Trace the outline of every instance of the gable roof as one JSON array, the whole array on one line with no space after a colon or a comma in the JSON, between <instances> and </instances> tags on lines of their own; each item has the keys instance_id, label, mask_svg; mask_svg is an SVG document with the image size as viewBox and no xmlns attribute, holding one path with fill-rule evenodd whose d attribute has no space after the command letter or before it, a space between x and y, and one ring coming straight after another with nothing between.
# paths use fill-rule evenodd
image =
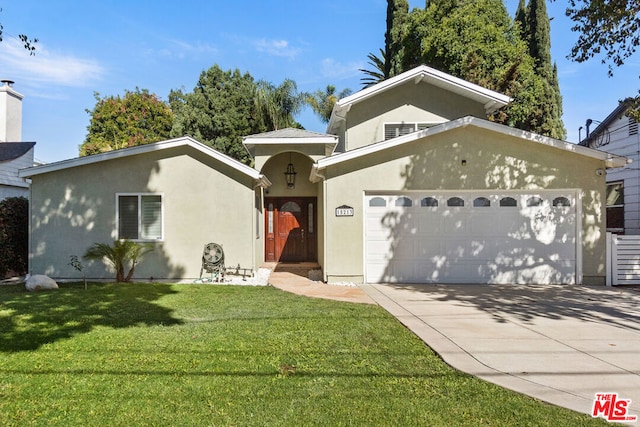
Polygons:
<instances>
[{"instance_id":1,"label":"gable roof","mask_svg":"<svg viewBox=\"0 0 640 427\"><path fill-rule=\"evenodd\" d=\"M315 182L322 179L322 170L330 166L394 148L423 138L470 126L481 128L548 146L575 153L588 157L605 161L606 167L622 167L628 163L628 159L624 157L536 134L474 117L468 116L395 138L365 146L329 157L321 159L313 166L311 173L311 179Z\"/></svg>"},{"instance_id":2,"label":"gable roof","mask_svg":"<svg viewBox=\"0 0 640 427\"><path fill-rule=\"evenodd\" d=\"M512 98L424 65L422 65L381 82L339 100L335 105L327 129L333 129L337 121L344 116L344 113L348 112L352 105L358 103L411 81L415 83L426 82L433 85L483 104L486 113L489 114L505 106L512 101Z\"/></svg>"},{"instance_id":3,"label":"gable roof","mask_svg":"<svg viewBox=\"0 0 640 427\"><path fill-rule=\"evenodd\" d=\"M7 161L14 160L22 156L35 146L36 142L0 142L0 161Z\"/></svg>"},{"instance_id":4,"label":"gable roof","mask_svg":"<svg viewBox=\"0 0 640 427\"><path fill-rule=\"evenodd\" d=\"M247 136L243 137L243 144L251 156L254 156L256 146L263 145L290 145L299 144L307 146L317 145L324 146L326 155L330 155L333 151L338 142L338 136L314 132L301 129L291 128L286 128L278 130L257 134Z\"/></svg>"},{"instance_id":5,"label":"gable roof","mask_svg":"<svg viewBox=\"0 0 640 427\"><path fill-rule=\"evenodd\" d=\"M201 143L190 137L185 137L177 138L144 145L76 158L48 164L23 169L19 171L19 176L24 178L85 165L95 164L105 161L138 155L156 151L180 147L190 147L242 173L255 180L260 186L267 187L271 185L270 181L258 171L212 148Z\"/></svg>"}]
</instances>

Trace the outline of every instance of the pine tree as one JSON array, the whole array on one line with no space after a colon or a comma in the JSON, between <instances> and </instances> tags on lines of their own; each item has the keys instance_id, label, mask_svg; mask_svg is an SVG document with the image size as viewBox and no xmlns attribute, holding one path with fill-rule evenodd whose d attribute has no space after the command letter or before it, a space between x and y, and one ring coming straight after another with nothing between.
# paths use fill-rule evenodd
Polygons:
<instances>
[{"instance_id":1,"label":"pine tree","mask_svg":"<svg viewBox=\"0 0 640 427\"><path fill-rule=\"evenodd\" d=\"M539 100L541 103L540 108L543 113L540 125L540 132L551 137L563 139L567 136L562 120L562 100L557 75L557 68L551 59L550 21L547 12L545 0L530 0L526 12L525 32L524 37L529 46L529 53L535 62L535 72L544 79L544 92ZM516 20L520 19L516 14Z\"/></svg>"},{"instance_id":2,"label":"pine tree","mask_svg":"<svg viewBox=\"0 0 640 427\"><path fill-rule=\"evenodd\" d=\"M520 25L520 29L522 33L523 39L528 42L526 33L527 27L528 29L527 22L527 10L525 0L519 0L518 7L516 11L514 21Z\"/></svg>"},{"instance_id":3,"label":"pine tree","mask_svg":"<svg viewBox=\"0 0 640 427\"><path fill-rule=\"evenodd\" d=\"M387 0L387 16L386 20L387 26L385 36L385 78L392 77L402 72L402 56L403 50L402 41L403 29L408 19L409 9L409 5L407 0Z\"/></svg>"}]
</instances>

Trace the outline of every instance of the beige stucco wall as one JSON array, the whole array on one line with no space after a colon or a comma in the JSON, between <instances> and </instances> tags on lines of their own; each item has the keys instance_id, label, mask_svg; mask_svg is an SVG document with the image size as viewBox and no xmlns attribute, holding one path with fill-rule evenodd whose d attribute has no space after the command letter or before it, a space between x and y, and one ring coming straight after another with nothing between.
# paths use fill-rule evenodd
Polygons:
<instances>
[{"instance_id":1,"label":"beige stucco wall","mask_svg":"<svg viewBox=\"0 0 640 427\"><path fill-rule=\"evenodd\" d=\"M116 236L116 193L158 193L163 195L164 207L164 240L155 244L155 251L147 255L137 268L135 277L141 279L153 277L158 279L197 278L200 272L203 247L206 243L215 242L223 245L227 265L255 269L254 255L256 242L254 182L251 178L189 147L180 147L42 174L33 177L31 204L30 274L46 274L55 278L77 278L81 275L68 265L70 255L82 255L89 246L96 242L111 242ZM89 278L113 278L114 274L106 270L101 263L93 263L85 271Z\"/></svg>"},{"instance_id":2,"label":"beige stucco wall","mask_svg":"<svg viewBox=\"0 0 640 427\"><path fill-rule=\"evenodd\" d=\"M363 191L503 189L508 190L529 189L581 189L582 265L585 284L604 283L605 267L605 234L604 177L596 175L595 170L605 166L602 161L529 141L474 127L466 127L436 135L389 150L334 165L324 170L326 178L325 210L326 244L325 274L328 281L363 281ZM334 208L345 204L354 207L354 217L335 217Z\"/></svg>"},{"instance_id":3,"label":"beige stucco wall","mask_svg":"<svg viewBox=\"0 0 640 427\"><path fill-rule=\"evenodd\" d=\"M317 185L309 180L309 178L313 164L313 160L305 154L294 152L288 152L275 155L265 163L260 172L271 181L272 185L265 190L265 197L317 197ZM295 187L292 189L288 188L286 182L285 172L290 161L294 166L296 172Z\"/></svg>"},{"instance_id":4,"label":"beige stucco wall","mask_svg":"<svg viewBox=\"0 0 640 427\"><path fill-rule=\"evenodd\" d=\"M343 139L347 151L366 145L384 140L384 123L414 122L429 123L441 123L467 116L486 118L483 105L424 82L417 85L411 81L400 86L393 90L382 93L377 96L355 104L351 108L347 117L346 130Z\"/></svg>"},{"instance_id":5,"label":"beige stucco wall","mask_svg":"<svg viewBox=\"0 0 640 427\"><path fill-rule=\"evenodd\" d=\"M271 162L274 157L285 156L288 164L289 153L293 153L298 161L297 155L305 156L315 161L325 157L331 153L331 149L323 144L317 144L311 143L307 144L301 143L288 143L284 142L279 144L271 144L256 146L254 150L254 168L258 170L264 170L267 163ZM305 179L309 176L307 175Z\"/></svg>"}]
</instances>

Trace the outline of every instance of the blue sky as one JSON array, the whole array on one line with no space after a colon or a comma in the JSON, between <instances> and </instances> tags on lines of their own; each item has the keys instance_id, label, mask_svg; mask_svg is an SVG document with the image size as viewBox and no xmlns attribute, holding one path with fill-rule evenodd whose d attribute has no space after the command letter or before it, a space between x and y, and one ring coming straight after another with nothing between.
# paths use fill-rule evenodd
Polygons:
<instances>
[{"instance_id":1,"label":"blue sky","mask_svg":"<svg viewBox=\"0 0 640 427\"><path fill-rule=\"evenodd\" d=\"M237 69L279 85L286 77L296 81L299 90L314 91L331 84L340 89L360 90L362 74L357 69L368 68L366 54L377 51L384 43L386 0L325 0L313 2L295 0L211 0L205 1L89 0L75 1L7 0L0 2L0 21L4 26L4 40L0 45L0 78L15 80L14 89L23 94L23 141L37 141L36 158L47 163L76 157L86 134L89 117L85 110L95 106L94 91L102 96L123 94L125 90L147 89L166 100L171 89L183 88L191 92L201 72L216 64L225 69ZM578 129L587 119L602 120L615 108L619 99L635 95L640 87L640 59L637 55L616 71L613 78L607 77L607 67L597 59L579 65L565 58L577 37L570 29L572 23L564 15L565 2L557 1L547 4L552 18L552 56L558 65L560 85L564 102L564 121L570 142L578 142ZM29 56L14 37L22 32L39 39L36 56ZM326 127L307 109L297 119L308 130L324 132ZM505 3L511 16L515 11L518 0L509 0ZM409 0L411 7L424 7L424 1Z\"/></svg>"}]
</instances>

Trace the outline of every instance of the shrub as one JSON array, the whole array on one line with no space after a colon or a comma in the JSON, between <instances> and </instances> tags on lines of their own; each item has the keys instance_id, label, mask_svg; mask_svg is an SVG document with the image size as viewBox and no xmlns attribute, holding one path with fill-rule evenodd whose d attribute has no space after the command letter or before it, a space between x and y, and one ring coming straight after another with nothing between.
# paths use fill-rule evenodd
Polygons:
<instances>
[{"instance_id":1,"label":"shrub","mask_svg":"<svg viewBox=\"0 0 640 427\"><path fill-rule=\"evenodd\" d=\"M21 275L26 273L27 268L28 250L28 217L29 205L28 200L24 197L12 197L0 201L0 278L6 277L9 273Z\"/></svg>"}]
</instances>

